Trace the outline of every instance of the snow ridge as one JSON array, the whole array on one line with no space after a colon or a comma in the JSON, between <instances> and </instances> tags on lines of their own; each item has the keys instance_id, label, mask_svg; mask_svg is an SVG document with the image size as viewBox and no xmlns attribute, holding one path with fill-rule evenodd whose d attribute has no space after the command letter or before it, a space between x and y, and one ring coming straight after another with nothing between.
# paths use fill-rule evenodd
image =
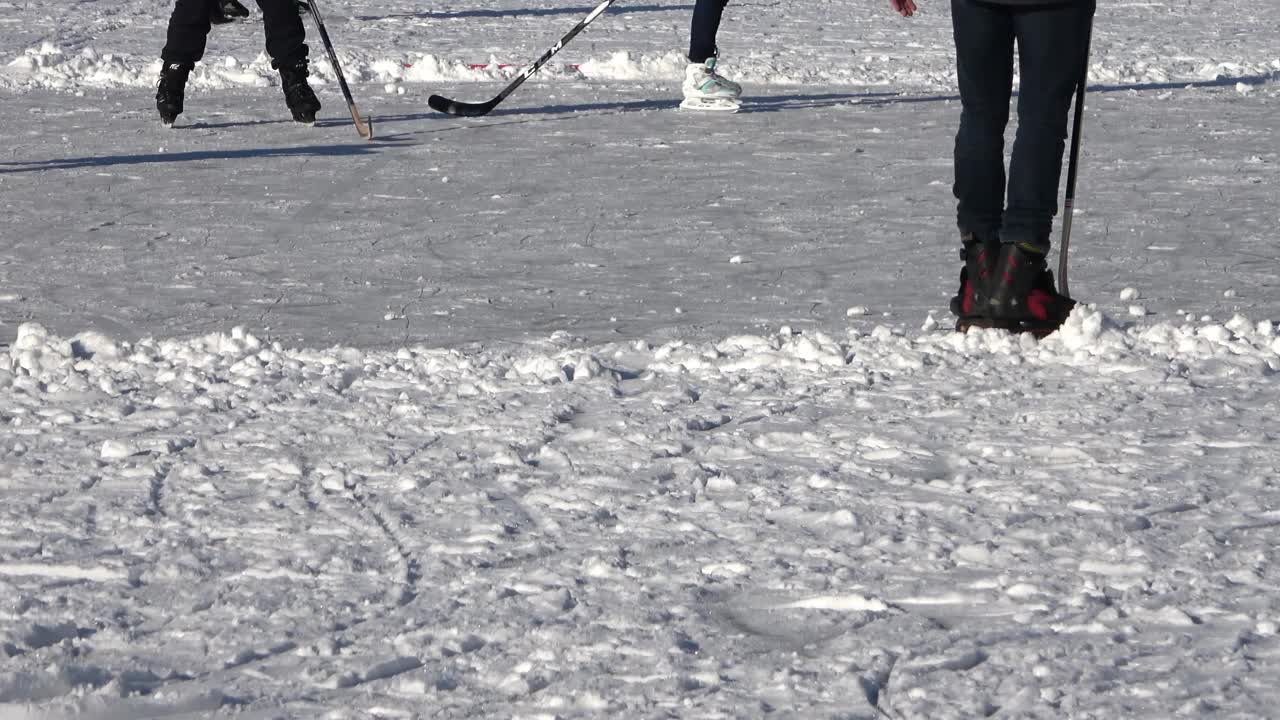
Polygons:
<instances>
[{"instance_id":1,"label":"snow ridge","mask_svg":"<svg viewBox=\"0 0 1280 720\"><path fill-rule=\"evenodd\" d=\"M0 87L25 90L42 89L80 92L91 89L153 86L161 63L156 57L85 47L76 52L46 41L5 60L0 55ZM929 56L905 70L889 55L864 56L847 65L812 65L767 55L750 55L734 60L734 76L744 82L759 86L844 85L871 87L896 86L908 91L952 91L955 86L954 71L949 65ZM390 93L403 83L436 84L507 81L515 76L531 58L490 56L485 63L420 52L388 56L378 52L342 50L338 59L349 82L383 84ZM1212 83L1224 78L1253 78L1258 81L1280 77L1280 58L1252 62L1212 62L1183 60L1169 64L1156 61L1094 62L1089 75L1092 83L1133 85L1179 83ZM616 51L567 64L552 63L539 71L538 80L554 82L677 82L687 61L679 51L656 53ZM270 86L279 82L267 56L259 51L251 60L228 55L198 63L189 85L196 90ZM315 57L312 63L314 79L320 85L337 83L327 57Z\"/></svg>"}]
</instances>

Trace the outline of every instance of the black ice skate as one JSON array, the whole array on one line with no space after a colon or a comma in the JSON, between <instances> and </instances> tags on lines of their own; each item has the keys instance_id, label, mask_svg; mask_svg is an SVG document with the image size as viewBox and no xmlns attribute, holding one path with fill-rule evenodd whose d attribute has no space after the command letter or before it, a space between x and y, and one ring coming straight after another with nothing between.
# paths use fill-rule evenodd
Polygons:
<instances>
[{"instance_id":1,"label":"black ice skate","mask_svg":"<svg viewBox=\"0 0 1280 720\"><path fill-rule=\"evenodd\" d=\"M317 112L321 109L321 105L317 97L307 81L309 73L307 60L303 59L286 65L280 65L279 71L286 103L292 114L293 119L297 122L310 125L315 122Z\"/></svg>"},{"instance_id":2,"label":"black ice skate","mask_svg":"<svg viewBox=\"0 0 1280 720\"><path fill-rule=\"evenodd\" d=\"M167 126L172 126L176 119L183 111L185 86L193 66L181 63L167 63L162 67L157 88L156 101L156 106L163 124Z\"/></svg>"}]
</instances>

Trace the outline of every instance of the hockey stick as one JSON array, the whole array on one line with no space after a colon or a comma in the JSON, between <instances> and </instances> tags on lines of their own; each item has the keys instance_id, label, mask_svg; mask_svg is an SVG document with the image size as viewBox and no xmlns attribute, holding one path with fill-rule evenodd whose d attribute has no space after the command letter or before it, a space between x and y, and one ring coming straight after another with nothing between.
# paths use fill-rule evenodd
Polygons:
<instances>
[{"instance_id":1,"label":"hockey stick","mask_svg":"<svg viewBox=\"0 0 1280 720\"><path fill-rule=\"evenodd\" d=\"M1076 90L1072 135L1068 167L1067 185L1064 203L1063 218L1063 235L1060 243L1058 273L1061 295L1070 299L1068 275L1068 250L1071 232L1079 156L1080 152L1084 105L1089 69L1088 55L1091 42L1091 24L1089 34L1086 35L1086 49L1084 66Z\"/></svg>"},{"instance_id":2,"label":"hockey stick","mask_svg":"<svg viewBox=\"0 0 1280 720\"><path fill-rule=\"evenodd\" d=\"M513 92L579 33L607 9L616 0L603 0L590 13L531 65L524 70L505 88L496 96L487 102L477 103L460 102L437 95L429 96L428 105L436 111L462 117L478 117L487 114Z\"/></svg>"},{"instance_id":3,"label":"hockey stick","mask_svg":"<svg viewBox=\"0 0 1280 720\"><path fill-rule=\"evenodd\" d=\"M350 112L359 136L367 140L372 139L373 135L371 118L361 119L359 112L342 72L337 56L322 19L315 0L303 0L298 3L305 8L314 20L336 76L342 93Z\"/></svg>"}]
</instances>

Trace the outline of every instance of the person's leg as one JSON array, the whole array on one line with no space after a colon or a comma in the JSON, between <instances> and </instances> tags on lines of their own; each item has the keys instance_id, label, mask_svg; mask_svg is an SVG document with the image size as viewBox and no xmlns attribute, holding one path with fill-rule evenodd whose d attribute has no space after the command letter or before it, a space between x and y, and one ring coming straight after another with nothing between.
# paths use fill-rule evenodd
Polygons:
<instances>
[{"instance_id":1,"label":"person's leg","mask_svg":"<svg viewBox=\"0 0 1280 720\"><path fill-rule=\"evenodd\" d=\"M994 238L1001 228L1005 183L1003 150L1005 129L1008 121L1012 82L1014 33L1011 12L1007 7L970 0L952 0L953 29L956 49L958 80L962 109L954 150L954 194L957 199L957 221L962 233L975 235L982 239Z\"/></svg>"},{"instance_id":2,"label":"person's leg","mask_svg":"<svg viewBox=\"0 0 1280 720\"><path fill-rule=\"evenodd\" d=\"M321 108L321 104L307 81L309 73L308 47L305 43L305 31L297 2L293 0L256 0L263 13L267 54L272 58L272 67L279 71L283 93L294 120L301 123L310 124L315 121L316 114Z\"/></svg>"},{"instance_id":3,"label":"person's leg","mask_svg":"<svg viewBox=\"0 0 1280 720\"><path fill-rule=\"evenodd\" d=\"M742 86L720 74L718 64L717 32L727 0L696 0L690 35L689 63L686 67L682 93L685 99L681 104L682 108L700 110L721 110L734 111L738 109Z\"/></svg>"},{"instance_id":4,"label":"person's leg","mask_svg":"<svg viewBox=\"0 0 1280 720\"><path fill-rule=\"evenodd\" d=\"M1072 98L1087 61L1089 34L1095 7L1093 0L1065 4L1029 7L1015 12L1014 25L1017 38L1021 82L1018 100L1018 126L1011 157L1002 238L1006 243L1016 243L1028 250L1044 254L1049 251L1052 220L1057 211L1059 185Z\"/></svg>"},{"instance_id":5,"label":"person's leg","mask_svg":"<svg viewBox=\"0 0 1280 720\"><path fill-rule=\"evenodd\" d=\"M161 53L161 58L165 66L180 65L189 68L201 59L205 50L207 37L211 29L209 0L177 0L170 18L167 30L166 43Z\"/></svg>"},{"instance_id":6,"label":"person's leg","mask_svg":"<svg viewBox=\"0 0 1280 720\"><path fill-rule=\"evenodd\" d=\"M263 14L264 28L267 54L272 58L272 67L278 69L288 66L306 65L309 50L305 42L305 32L296 0L256 0Z\"/></svg>"},{"instance_id":7,"label":"person's leg","mask_svg":"<svg viewBox=\"0 0 1280 720\"><path fill-rule=\"evenodd\" d=\"M210 13L212 7L209 0L177 0L168 24L165 45L161 53L162 65L156 91L156 108L164 125L172 125L184 109L185 87L194 64L202 58L211 26Z\"/></svg>"},{"instance_id":8,"label":"person's leg","mask_svg":"<svg viewBox=\"0 0 1280 720\"><path fill-rule=\"evenodd\" d=\"M1007 8L971 0L952 0L953 31L956 49L958 82L962 105L960 124L955 140L953 193L957 200L957 223L961 232L963 268L958 292L951 304L952 311L962 318L971 318L987 312L987 289L999 250L998 237L1002 219L1005 178L1003 151L1005 129L1008 121L1013 69L1013 29Z\"/></svg>"},{"instance_id":9,"label":"person's leg","mask_svg":"<svg viewBox=\"0 0 1280 720\"><path fill-rule=\"evenodd\" d=\"M691 63L705 63L706 60L715 56L717 51L717 35L723 12L728 0L696 0L691 24L690 43L688 58Z\"/></svg>"}]
</instances>

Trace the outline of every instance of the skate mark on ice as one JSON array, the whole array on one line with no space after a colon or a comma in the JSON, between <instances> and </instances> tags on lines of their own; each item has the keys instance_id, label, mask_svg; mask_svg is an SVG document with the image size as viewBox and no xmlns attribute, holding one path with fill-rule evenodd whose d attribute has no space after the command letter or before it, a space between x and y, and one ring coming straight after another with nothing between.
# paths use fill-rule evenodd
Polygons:
<instances>
[{"instance_id":1,"label":"skate mark on ice","mask_svg":"<svg viewBox=\"0 0 1280 720\"><path fill-rule=\"evenodd\" d=\"M382 512L375 507L370 498L362 490L362 484L358 480L352 489L351 496L360 509L371 518L381 532L394 548L401 560L401 587L395 601L397 606L402 607L410 603L417 595L417 585L421 575L421 567L419 562Z\"/></svg>"},{"instance_id":2,"label":"skate mark on ice","mask_svg":"<svg viewBox=\"0 0 1280 720\"><path fill-rule=\"evenodd\" d=\"M417 582L420 576L420 564L407 549L407 545L398 537L385 517L367 501L361 487L361 479L354 475L345 475L321 482L320 497L316 496L310 485L313 481L314 470L309 467L302 467L303 476L295 487L309 508L316 509L352 530L359 536L378 534L391 544L399 558L400 578L394 582L400 587L393 602L395 608L407 605L416 595ZM341 512L322 499L332 495L346 496L354 508L354 513ZM370 618L352 619L352 624L365 621ZM340 488L335 480L341 480Z\"/></svg>"},{"instance_id":3,"label":"skate mark on ice","mask_svg":"<svg viewBox=\"0 0 1280 720\"><path fill-rule=\"evenodd\" d=\"M84 492L91 490L101 482L102 477L96 474L75 485L50 491L37 497L37 504L41 507L45 507L67 496L72 492L77 489Z\"/></svg>"},{"instance_id":4,"label":"skate mark on ice","mask_svg":"<svg viewBox=\"0 0 1280 720\"><path fill-rule=\"evenodd\" d=\"M400 577L392 579L396 592L382 591L386 606L372 608L352 595L352 585L333 597L343 609L320 627L308 632L305 627L277 628L286 638L243 639L244 644L222 663L200 673L160 680L167 692L181 692L180 688L235 687L237 696L250 699L271 693L280 683L301 681L319 690L342 690L369 682L383 680L422 667L420 659L385 649L383 640L417 632L423 625L395 611L416 599L421 570L404 539L400 537L387 510L378 503L376 495L368 491L365 478L342 471L320 474L302 459L289 460L299 472L290 491L300 498L303 511L319 514L331 530L334 524L348 528L356 538L384 537L397 554ZM438 622L441 616L433 614L431 621ZM366 638L380 638L371 643Z\"/></svg>"},{"instance_id":5,"label":"skate mark on ice","mask_svg":"<svg viewBox=\"0 0 1280 720\"><path fill-rule=\"evenodd\" d=\"M166 515L163 505L166 481L174 466L173 463L168 463L162 468L156 468L153 477L149 482L148 495L148 505L143 513L155 520Z\"/></svg>"},{"instance_id":6,"label":"skate mark on ice","mask_svg":"<svg viewBox=\"0 0 1280 720\"><path fill-rule=\"evenodd\" d=\"M1211 535L1219 542L1228 543L1234 534L1247 531L1265 529L1276 527L1280 527L1280 519L1263 520L1259 519L1252 522L1241 523L1233 525L1220 529L1210 531Z\"/></svg>"},{"instance_id":7,"label":"skate mark on ice","mask_svg":"<svg viewBox=\"0 0 1280 720\"><path fill-rule=\"evenodd\" d=\"M799 95L754 96L744 99L742 107L737 114L830 108L845 105L863 106L884 105L903 103L941 102L959 100L959 96L949 95L925 96L906 96L893 92L870 92L868 93L828 93Z\"/></svg>"}]
</instances>

